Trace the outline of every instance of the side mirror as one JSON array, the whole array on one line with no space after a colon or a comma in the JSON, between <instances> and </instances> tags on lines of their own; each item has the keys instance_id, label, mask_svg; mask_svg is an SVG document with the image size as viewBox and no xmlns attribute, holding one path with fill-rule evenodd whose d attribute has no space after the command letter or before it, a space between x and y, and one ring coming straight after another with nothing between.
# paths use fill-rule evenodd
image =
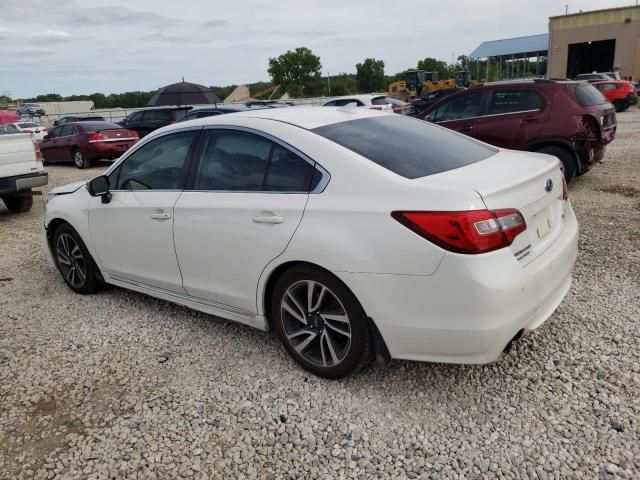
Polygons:
<instances>
[{"instance_id":1,"label":"side mirror","mask_svg":"<svg viewBox=\"0 0 640 480\"><path fill-rule=\"evenodd\" d=\"M112 197L109 191L110 187L110 183L108 177L104 175L102 175L91 180L87 184L87 189L90 195L94 197L102 196L102 203L109 203Z\"/></svg>"},{"instance_id":2,"label":"side mirror","mask_svg":"<svg viewBox=\"0 0 640 480\"><path fill-rule=\"evenodd\" d=\"M43 138L43 140L47 140L51 137L49 135L45 135Z\"/></svg>"}]
</instances>

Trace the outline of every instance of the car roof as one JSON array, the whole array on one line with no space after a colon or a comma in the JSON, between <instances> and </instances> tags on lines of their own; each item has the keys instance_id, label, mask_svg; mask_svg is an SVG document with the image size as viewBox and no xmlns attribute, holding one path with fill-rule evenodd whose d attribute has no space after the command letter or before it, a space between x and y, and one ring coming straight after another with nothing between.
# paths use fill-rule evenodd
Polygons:
<instances>
[{"instance_id":1,"label":"car roof","mask_svg":"<svg viewBox=\"0 0 640 480\"><path fill-rule=\"evenodd\" d=\"M105 127L117 129L121 129L124 128L119 125L112 122L104 121L84 121L82 122L69 122L64 124L63 126L70 125L77 125L89 128L98 128Z\"/></svg>"},{"instance_id":2,"label":"car roof","mask_svg":"<svg viewBox=\"0 0 640 480\"><path fill-rule=\"evenodd\" d=\"M357 108L353 114L340 107L296 106L288 108L266 109L250 109L246 111L237 112L225 115L206 117L172 125L173 128L183 128L187 122L193 125L233 124L233 118L252 118L276 121L291 124L306 129L312 129L332 124L359 119L392 114L366 108Z\"/></svg>"},{"instance_id":3,"label":"car roof","mask_svg":"<svg viewBox=\"0 0 640 480\"><path fill-rule=\"evenodd\" d=\"M327 102L330 101L345 99L347 99L370 100L377 98L384 97L386 97L386 94L366 94L348 95L333 97L327 100Z\"/></svg>"}]
</instances>

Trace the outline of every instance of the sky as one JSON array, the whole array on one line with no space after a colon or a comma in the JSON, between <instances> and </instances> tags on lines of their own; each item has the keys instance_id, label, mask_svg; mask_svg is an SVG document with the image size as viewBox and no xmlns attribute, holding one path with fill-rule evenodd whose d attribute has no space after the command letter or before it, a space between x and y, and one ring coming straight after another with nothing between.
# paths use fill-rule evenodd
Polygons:
<instances>
[{"instance_id":1,"label":"sky","mask_svg":"<svg viewBox=\"0 0 640 480\"><path fill-rule=\"evenodd\" d=\"M135 90L151 90L182 80L216 86L268 81L268 60L296 47L305 46L321 57L323 76L343 72L354 73L356 63L370 57L384 60L386 73L392 74L415 66L420 59L431 56L451 63L451 57L469 53L482 41L548 32L548 17L563 14L568 3L569 12L631 5L635 0L473 0L397 2L386 0L225 0L0 0L0 93L8 92L16 99L47 93L67 95L100 92L107 94Z\"/></svg>"}]
</instances>

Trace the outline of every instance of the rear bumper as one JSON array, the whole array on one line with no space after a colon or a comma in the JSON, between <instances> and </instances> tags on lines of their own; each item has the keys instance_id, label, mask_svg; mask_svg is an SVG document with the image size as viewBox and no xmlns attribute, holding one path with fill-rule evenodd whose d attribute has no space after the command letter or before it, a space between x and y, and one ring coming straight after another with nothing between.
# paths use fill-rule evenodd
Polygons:
<instances>
[{"instance_id":1,"label":"rear bumper","mask_svg":"<svg viewBox=\"0 0 640 480\"><path fill-rule=\"evenodd\" d=\"M0 194L11 194L48 184L48 175L45 171L32 174L28 174L10 177L0 178Z\"/></svg>"},{"instance_id":2,"label":"rear bumper","mask_svg":"<svg viewBox=\"0 0 640 480\"><path fill-rule=\"evenodd\" d=\"M120 157L123 154L137 142L132 141L127 143L121 144L114 142L99 142L87 144L85 148L85 155L90 159L110 158L109 159Z\"/></svg>"},{"instance_id":3,"label":"rear bumper","mask_svg":"<svg viewBox=\"0 0 640 480\"><path fill-rule=\"evenodd\" d=\"M339 276L350 286L380 331L392 357L400 359L454 363L482 364L495 361L511 340L522 330L526 332L536 329L551 316L570 288L572 271L577 255L578 226L573 211L568 207L563 231L560 236L543 254L526 266L521 266L508 249L472 257L447 253L435 274L428 276L382 275L338 272Z\"/></svg>"}]
</instances>

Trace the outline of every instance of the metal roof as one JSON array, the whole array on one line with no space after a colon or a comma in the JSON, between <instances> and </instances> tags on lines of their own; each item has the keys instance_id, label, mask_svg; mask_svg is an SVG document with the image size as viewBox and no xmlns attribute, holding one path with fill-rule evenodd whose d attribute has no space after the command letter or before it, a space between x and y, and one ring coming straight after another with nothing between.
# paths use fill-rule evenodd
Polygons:
<instances>
[{"instance_id":1,"label":"metal roof","mask_svg":"<svg viewBox=\"0 0 640 480\"><path fill-rule=\"evenodd\" d=\"M468 56L472 59L513 55L520 56L524 54L529 54L533 56L539 52L547 52L549 43L549 34L535 35L483 42Z\"/></svg>"}]
</instances>

